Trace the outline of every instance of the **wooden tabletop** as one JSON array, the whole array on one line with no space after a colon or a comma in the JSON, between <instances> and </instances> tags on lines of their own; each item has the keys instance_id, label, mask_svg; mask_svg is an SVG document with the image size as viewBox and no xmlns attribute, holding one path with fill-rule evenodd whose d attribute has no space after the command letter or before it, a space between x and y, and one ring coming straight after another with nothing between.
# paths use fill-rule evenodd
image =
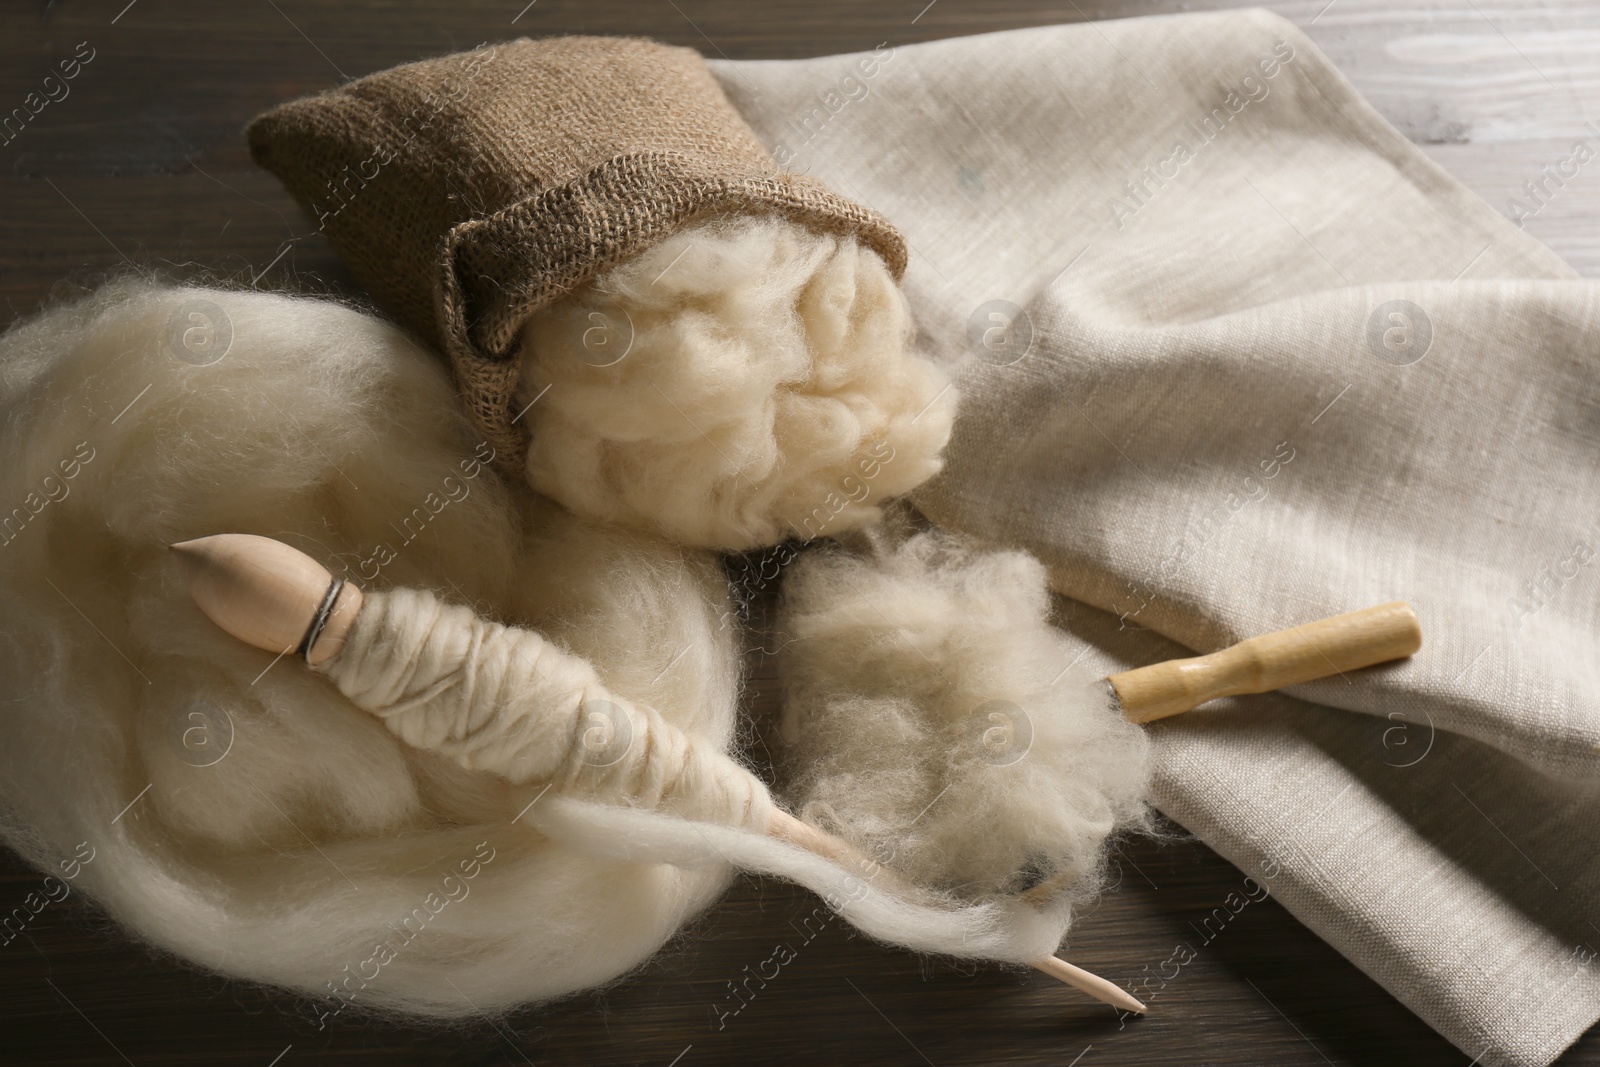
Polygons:
<instances>
[{"instance_id":1,"label":"wooden tabletop","mask_svg":"<svg viewBox=\"0 0 1600 1067\"><path fill-rule=\"evenodd\" d=\"M305 999L197 972L136 945L75 896L49 907L0 952L0 1063L9 1064L647 1064L1141 1064L1466 1064L1470 1062L1270 899L1250 903L1219 931L1199 926L1245 879L1228 863L1172 826L1172 840L1127 840L1113 857L1111 887L1074 929L1067 957L1116 981L1155 974L1183 943L1194 957L1150 999L1151 1016L1121 1024L1114 1012L1033 973L931 962L865 941L802 889L749 878L641 972L607 990L501 1019L441 1029L343 1017L319 1032ZM7 322L128 269L354 296L362 291L273 178L251 165L240 132L247 119L276 102L401 62L517 35L577 32L643 34L734 58L800 57L1024 26L1236 5L1165 0L1107 5L1039 0L772 0L747 6L726 0L429 0L343 0L12 2L0 9L0 115L21 106L63 59L88 56L66 93L0 133L0 285ZM1393 124L1498 209L1586 137L1591 99L1600 115L1600 13L1582 5L1439 0L1426 6L1363 0L1267 4L1299 23ZM1540 201L1524 225L1590 277L1600 273L1600 162ZM769 724L776 708L770 660L751 636L749 713ZM0 913L21 903L40 876L0 851ZM732 988L782 945L795 957L752 997ZM1600 1038L1590 1034L1559 1062L1600 1064Z\"/></svg>"}]
</instances>

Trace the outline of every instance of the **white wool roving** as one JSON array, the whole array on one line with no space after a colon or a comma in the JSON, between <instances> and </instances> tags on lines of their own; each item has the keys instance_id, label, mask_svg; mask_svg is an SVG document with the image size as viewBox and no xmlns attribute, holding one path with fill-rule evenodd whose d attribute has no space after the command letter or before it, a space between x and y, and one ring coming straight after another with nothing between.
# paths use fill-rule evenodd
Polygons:
<instances>
[{"instance_id":1,"label":"white wool roving","mask_svg":"<svg viewBox=\"0 0 1600 1067\"><path fill-rule=\"evenodd\" d=\"M336 304L257 293L161 288L125 281L0 336L0 619L0 833L42 869L79 859L77 886L148 943L223 973L300 991L318 1026L348 1008L447 1017L502 1010L607 982L637 966L728 886L733 864L807 884L866 933L913 949L1022 963L1053 951L1068 923L1065 905L1034 908L1014 899L964 904L945 893L901 899L868 871L850 871L759 833L772 805L764 786L725 755L734 734L739 662L725 579L712 556L583 518L496 478L484 446L473 443L442 370L393 327ZM221 531L262 534L296 546L373 593L327 676L234 639L196 609L168 544ZM591 697L622 705L646 746L618 761L584 761Z\"/></svg>"},{"instance_id":2,"label":"white wool roving","mask_svg":"<svg viewBox=\"0 0 1600 1067\"><path fill-rule=\"evenodd\" d=\"M938 471L955 409L955 394L942 371L912 350L913 326L903 297L880 256L851 239L819 234L781 218L742 216L708 221L684 229L531 318L524 330L520 399L532 436L526 464L530 484L580 514L649 529L686 544L736 550L836 534L878 520L880 501L908 492Z\"/></svg>"},{"instance_id":3,"label":"white wool roving","mask_svg":"<svg viewBox=\"0 0 1600 1067\"><path fill-rule=\"evenodd\" d=\"M1044 880L1078 900L1097 889L1104 842L1117 829L1144 826L1148 767L1146 735L1116 711L1104 687L1063 676L1074 657L1070 643L1049 621L1050 603L1043 566L1021 551L979 551L936 531L907 536L885 529L873 531L860 555L833 548L805 553L787 578L780 627L792 640L780 662L785 698L783 732L793 770L792 797L806 821L831 829L906 877L972 900L1011 894Z\"/></svg>"},{"instance_id":4,"label":"white wool roving","mask_svg":"<svg viewBox=\"0 0 1600 1067\"><path fill-rule=\"evenodd\" d=\"M370 1007L438 1017L499 1010L605 982L635 967L728 886L731 869L721 860L691 868L610 858L550 838L519 813L539 791L406 744L302 664L253 649L224 633L196 610L166 544L224 530L279 537L368 588L412 585L529 627L590 663L603 683L719 752L732 740L738 679L736 634L722 625L727 584L714 560L642 535L595 525L499 481L470 436L443 370L395 328L339 305L258 293L156 288L125 282L15 328L0 338L0 619L0 800L7 843L50 872L84 843L93 855L74 882L138 937L211 969L303 992L314 1018Z\"/></svg>"}]
</instances>

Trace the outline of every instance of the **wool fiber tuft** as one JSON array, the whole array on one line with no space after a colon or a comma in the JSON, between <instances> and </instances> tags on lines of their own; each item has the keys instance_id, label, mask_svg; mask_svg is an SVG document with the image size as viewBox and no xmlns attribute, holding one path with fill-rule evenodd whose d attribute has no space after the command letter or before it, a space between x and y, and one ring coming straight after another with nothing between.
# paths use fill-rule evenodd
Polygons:
<instances>
[{"instance_id":1,"label":"wool fiber tuft","mask_svg":"<svg viewBox=\"0 0 1600 1067\"><path fill-rule=\"evenodd\" d=\"M912 322L903 296L879 254L847 237L828 236L772 216L737 216L687 227L531 318L523 332L521 400L532 437L525 465L531 485L580 514L652 530L682 543L738 551L798 538L830 537L878 520L881 501L904 494L939 471L957 397L942 371L914 350Z\"/></svg>"},{"instance_id":2,"label":"wool fiber tuft","mask_svg":"<svg viewBox=\"0 0 1600 1067\"><path fill-rule=\"evenodd\" d=\"M783 731L794 775L788 791L803 819L831 830L917 883L977 901L1016 893L1045 880L1079 901L1095 892L1106 839L1116 831L1145 826L1148 755L1145 733L1118 713L1104 684L1088 685L1065 670L1074 660L1073 643L1049 622L1050 602L1043 565L1025 552L980 549L937 531L914 533L892 522L859 538L861 549L826 548L803 555L787 578L779 627L790 637L781 666L785 696Z\"/></svg>"}]
</instances>

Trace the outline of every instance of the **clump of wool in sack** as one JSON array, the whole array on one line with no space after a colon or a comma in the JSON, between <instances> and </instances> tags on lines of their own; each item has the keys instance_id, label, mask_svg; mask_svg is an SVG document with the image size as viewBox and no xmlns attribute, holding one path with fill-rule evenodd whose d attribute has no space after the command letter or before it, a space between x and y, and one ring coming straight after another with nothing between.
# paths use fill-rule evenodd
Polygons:
<instances>
[{"instance_id":1,"label":"clump of wool in sack","mask_svg":"<svg viewBox=\"0 0 1600 1067\"><path fill-rule=\"evenodd\" d=\"M774 217L743 216L689 226L529 320L524 329L519 409L535 402L526 465L529 484L585 515L648 528L685 543L741 550L842 532L879 519L881 501L904 494L937 473L955 409L955 394L941 371L914 351L912 323L901 292L880 256L851 238L822 234Z\"/></svg>"}]
</instances>

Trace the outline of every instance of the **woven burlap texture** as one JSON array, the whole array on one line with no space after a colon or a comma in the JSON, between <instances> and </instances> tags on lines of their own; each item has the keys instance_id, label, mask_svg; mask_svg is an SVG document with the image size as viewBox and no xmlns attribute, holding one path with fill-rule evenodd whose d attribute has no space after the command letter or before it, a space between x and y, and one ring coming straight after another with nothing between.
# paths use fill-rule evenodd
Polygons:
<instances>
[{"instance_id":1,"label":"woven burlap texture","mask_svg":"<svg viewBox=\"0 0 1600 1067\"><path fill-rule=\"evenodd\" d=\"M254 159L279 177L327 235L344 262L384 309L448 355L476 428L507 468L519 468L528 436L512 398L517 384L516 337L527 316L612 266L697 220L724 213L778 213L822 232L853 235L881 255L898 277L906 265L905 244L889 221L808 178L781 170L729 103L697 52L636 38L563 37L509 42L389 69L268 111L250 123L248 137Z\"/></svg>"}]
</instances>

